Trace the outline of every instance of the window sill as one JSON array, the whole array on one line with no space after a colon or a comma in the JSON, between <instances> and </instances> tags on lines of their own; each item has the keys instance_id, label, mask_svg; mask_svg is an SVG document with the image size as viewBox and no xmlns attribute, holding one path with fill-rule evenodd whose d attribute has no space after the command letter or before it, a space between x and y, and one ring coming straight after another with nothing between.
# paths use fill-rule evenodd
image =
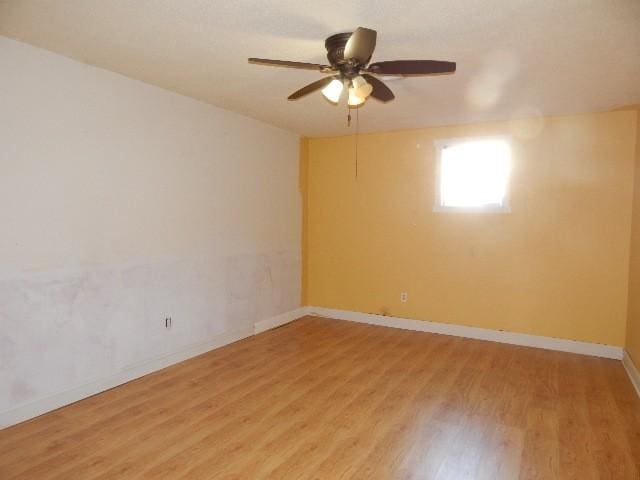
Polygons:
<instances>
[{"instance_id":1,"label":"window sill","mask_svg":"<svg viewBox=\"0 0 640 480\"><path fill-rule=\"evenodd\" d=\"M479 214L492 213L496 213L507 214L512 212L509 206L493 206L471 207L461 207L439 206L433 206L433 212L438 213L474 213Z\"/></svg>"}]
</instances>

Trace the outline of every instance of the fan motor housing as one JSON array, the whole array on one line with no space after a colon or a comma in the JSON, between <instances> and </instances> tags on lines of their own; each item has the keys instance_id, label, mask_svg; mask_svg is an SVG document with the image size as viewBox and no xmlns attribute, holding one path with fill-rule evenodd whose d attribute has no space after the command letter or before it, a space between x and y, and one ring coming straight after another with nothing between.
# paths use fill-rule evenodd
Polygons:
<instances>
[{"instance_id":1,"label":"fan motor housing","mask_svg":"<svg viewBox=\"0 0 640 480\"><path fill-rule=\"evenodd\" d=\"M332 65L339 65L345 63L344 56L344 49L348 40L351 36L353 32L337 33L329 37L325 41L325 47L327 50L327 58Z\"/></svg>"},{"instance_id":2,"label":"fan motor housing","mask_svg":"<svg viewBox=\"0 0 640 480\"><path fill-rule=\"evenodd\" d=\"M345 47L353 32L337 33L329 37L325 41L325 47L327 50L327 58L332 66L338 69L343 79L351 79L359 75L360 70L360 66L344 59L344 53Z\"/></svg>"}]
</instances>

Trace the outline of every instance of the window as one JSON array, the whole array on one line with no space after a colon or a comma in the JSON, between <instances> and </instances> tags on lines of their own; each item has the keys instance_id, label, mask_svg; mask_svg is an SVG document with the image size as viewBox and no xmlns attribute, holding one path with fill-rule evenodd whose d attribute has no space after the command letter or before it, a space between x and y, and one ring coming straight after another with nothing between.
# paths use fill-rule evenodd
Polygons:
<instances>
[{"instance_id":1,"label":"window","mask_svg":"<svg viewBox=\"0 0 640 480\"><path fill-rule=\"evenodd\" d=\"M436 141L438 171L437 178L438 186L434 211L491 212L509 212L508 194L511 165L511 149L509 137L480 137Z\"/></svg>"}]
</instances>

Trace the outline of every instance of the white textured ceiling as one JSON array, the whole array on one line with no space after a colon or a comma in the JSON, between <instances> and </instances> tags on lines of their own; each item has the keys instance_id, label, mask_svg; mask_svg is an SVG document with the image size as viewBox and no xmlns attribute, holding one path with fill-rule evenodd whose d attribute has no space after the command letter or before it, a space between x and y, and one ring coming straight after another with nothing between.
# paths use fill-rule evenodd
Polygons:
<instances>
[{"instance_id":1,"label":"white textured ceiling","mask_svg":"<svg viewBox=\"0 0 640 480\"><path fill-rule=\"evenodd\" d=\"M316 72L248 65L249 56L326 63L324 40L328 35L362 26L378 30L378 43L373 61L400 59L429 59L457 61L456 75L399 79L389 82L397 99L385 105L371 100L359 111L360 131L392 130L546 114L550 115L606 110L640 102L640 0L398 0L394 1L228 0L0 0L0 34L226 108L308 136L347 134L345 106L333 107L317 93L293 102L285 98L298 88L320 77Z\"/></svg>"}]
</instances>

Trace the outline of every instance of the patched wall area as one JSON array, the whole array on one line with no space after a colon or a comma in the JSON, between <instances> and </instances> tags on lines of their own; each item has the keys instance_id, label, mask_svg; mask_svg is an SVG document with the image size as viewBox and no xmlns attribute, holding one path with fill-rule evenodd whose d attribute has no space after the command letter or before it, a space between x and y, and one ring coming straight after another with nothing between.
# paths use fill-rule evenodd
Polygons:
<instances>
[{"instance_id":1,"label":"patched wall area","mask_svg":"<svg viewBox=\"0 0 640 480\"><path fill-rule=\"evenodd\" d=\"M300 307L301 200L298 183L299 142L295 134L99 69L0 36L0 226L0 414L214 338L227 332L252 331L254 323ZM165 328L165 317L172 317L171 329Z\"/></svg>"},{"instance_id":2,"label":"patched wall area","mask_svg":"<svg viewBox=\"0 0 640 480\"><path fill-rule=\"evenodd\" d=\"M133 365L195 345L227 332L252 331L254 322L299 308L300 291L300 257L297 251L266 254L194 259L106 268L95 268L70 271L63 270L28 274L0 281L0 365L0 412L34 400L56 394L70 386L77 386L105 377ZM166 329L164 319L171 316L171 327Z\"/></svg>"}]
</instances>

